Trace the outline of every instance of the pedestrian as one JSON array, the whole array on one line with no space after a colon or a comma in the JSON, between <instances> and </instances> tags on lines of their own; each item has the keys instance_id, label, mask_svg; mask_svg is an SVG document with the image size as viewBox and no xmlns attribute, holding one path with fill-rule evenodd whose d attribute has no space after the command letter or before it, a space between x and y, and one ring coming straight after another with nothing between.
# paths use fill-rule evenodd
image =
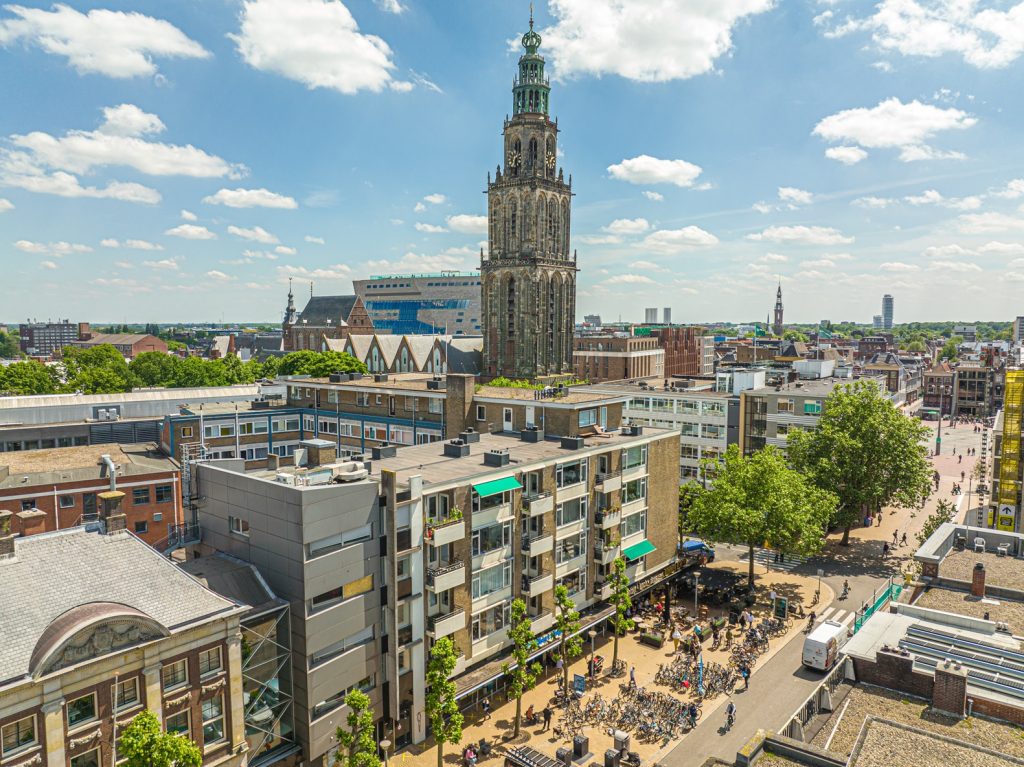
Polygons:
<instances>
[{"instance_id":1,"label":"pedestrian","mask_svg":"<svg viewBox=\"0 0 1024 767\"><path fill-rule=\"evenodd\" d=\"M958 464L963 462L962 461L963 456L962 453L959 457L958 455Z\"/></svg>"},{"instance_id":2,"label":"pedestrian","mask_svg":"<svg viewBox=\"0 0 1024 767\"><path fill-rule=\"evenodd\" d=\"M674 652L678 654L679 650L680 642L682 637L681 633L677 627L675 627L671 635L672 640L674 644Z\"/></svg>"},{"instance_id":3,"label":"pedestrian","mask_svg":"<svg viewBox=\"0 0 1024 767\"><path fill-rule=\"evenodd\" d=\"M744 690L750 689L749 688L750 670L745 664L741 670L741 674L744 681Z\"/></svg>"},{"instance_id":4,"label":"pedestrian","mask_svg":"<svg viewBox=\"0 0 1024 767\"><path fill-rule=\"evenodd\" d=\"M898 530L894 530L893 535L893 545L896 545L898 537Z\"/></svg>"},{"instance_id":5,"label":"pedestrian","mask_svg":"<svg viewBox=\"0 0 1024 767\"><path fill-rule=\"evenodd\" d=\"M901 547L904 546L908 545L907 540L907 534L905 531L902 536L899 544Z\"/></svg>"},{"instance_id":6,"label":"pedestrian","mask_svg":"<svg viewBox=\"0 0 1024 767\"><path fill-rule=\"evenodd\" d=\"M635 672L635 665L630 668L630 679L629 683L631 688L636 688L637 684L636 685Z\"/></svg>"},{"instance_id":7,"label":"pedestrian","mask_svg":"<svg viewBox=\"0 0 1024 767\"><path fill-rule=\"evenodd\" d=\"M543 726L543 730L549 729L552 717L552 710L549 705L546 705L542 712L544 724Z\"/></svg>"},{"instance_id":8,"label":"pedestrian","mask_svg":"<svg viewBox=\"0 0 1024 767\"><path fill-rule=\"evenodd\" d=\"M883 545L882 555L883 559L888 555L890 548L888 542L885 542Z\"/></svg>"},{"instance_id":9,"label":"pedestrian","mask_svg":"<svg viewBox=\"0 0 1024 767\"><path fill-rule=\"evenodd\" d=\"M491 714L491 708L489 698L485 697L482 703L482 709L484 713L484 720L489 719Z\"/></svg>"},{"instance_id":10,"label":"pedestrian","mask_svg":"<svg viewBox=\"0 0 1024 767\"><path fill-rule=\"evenodd\" d=\"M956 453L956 449L957 448L953 447L952 452L952 453L955 457Z\"/></svg>"},{"instance_id":11,"label":"pedestrian","mask_svg":"<svg viewBox=\"0 0 1024 767\"><path fill-rule=\"evenodd\" d=\"M876 526L880 526L882 522L882 516L879 512L876 516Z\"/></svg>"},{"instance_id":12,"label":"pedestrian","mask_svg":"<svg viewBox=\"0 0 1024 767\"><path fill-rule=\"evenodd\" d=\"M965 477L965 472L963 471L961 471L961 481L964 481Z\"/></svg>"}]
</instances>

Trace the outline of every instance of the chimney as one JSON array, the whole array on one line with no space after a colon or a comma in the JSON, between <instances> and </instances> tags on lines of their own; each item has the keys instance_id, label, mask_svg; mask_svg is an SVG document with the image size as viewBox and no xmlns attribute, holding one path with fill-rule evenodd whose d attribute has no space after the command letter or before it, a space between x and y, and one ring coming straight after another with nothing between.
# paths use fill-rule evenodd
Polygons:
<instances>
[{"instance_id":1,"label":"chimney","mask_svg":"<svg viewBox=\"0 0 1024 767\"><path fill-rule=\"evenodd\" d=\"M11 517L13 516L12 512L5 510L0 510L0 536L11 534Z\"/></svg>"},{"instance_id":2,"label":"chimney","mask_svg":"<svg viewBox=\"0 0 1024 767\"><path fill-rule=\"evenodd\" d=\"M21 520L21 534L25 536L37 534L45 532L47 513L38 509L33 509L17 513L17 517Z\"/></svg>"},{"instance_id":3,"label":"chimney","mask_svg":"<svg viewBox=\"0 0 1024 767\"><path fill-rule=\"evenodd\" d=\"M121 506L126 493L116 490L108 490L97 495L100 502L100 511L99 515L101 520L106 520L115 515L121 513Z\"/></svg>"},{"instance_id":4,"label":"chimney","mask_svg":"<svg viewBox=\"0 0 1024 767\"><path fill-rule=\"evenodd\" d=\"M301 446L306 449L307 455L306 464L307 468L314 468L329 465L337 461L337 448L334 442L327 440L315 438L317 439L308 439L300 441Z\"/></svg>"},{"instance_id":5,"label":"chimney","mask_svg":"<svg viewBox=\"0 0 1024 767\"><path fill-rule=\"evenodd\" d=\"M972 596L979 598L985 598L985 591L986 573L983 563L979 562L975 566L972 573L971 592Z\"/></svg>"},{"instance_id":6,"label":"chimney","mask_svg":"<svg viewBox=\"0 0 1024 767\"><path fill-rule=\"evenodd\" d=\"M13 557L15 553L15 536L10 534L0 536L0 560L10 557Z\"/></svg>"},{"instance_id":7,"label":"chimney","mask_svg":"<svg viewBox=\"0 0 1024 767\"><path fill-rule=\"evenodd\" d=\"M278 471L280 466L280 457L275 453L268 453L267 458L267 469L271 471Z\"/></svg>"}]
</instances>

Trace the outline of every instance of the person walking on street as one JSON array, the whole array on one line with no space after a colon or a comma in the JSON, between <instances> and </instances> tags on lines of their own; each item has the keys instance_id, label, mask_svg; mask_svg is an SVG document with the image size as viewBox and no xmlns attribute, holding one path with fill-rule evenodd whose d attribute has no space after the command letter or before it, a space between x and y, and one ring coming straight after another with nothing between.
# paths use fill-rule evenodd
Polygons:
<instances>
[{"instance_id":1,"label":"person walking on street","mask_svg":"<svg viewBox=\"0 0 1024 767\"><path fill-rule=\"evenodd\" d=\"M900 547L908 545L907 538L907 534L908 533L904 532L901 538L900 543Z\"/></svg>"},{"instance_id":2,"label":"person walking on street","mask_svg":"<svg viewBox=\"0 0 1024 767\"><path fill-rule=\"evenodd\" d=\"M672 640L674 644L674 652L678 654L680 645L680 642L682 637L681 633L677 627L675 627L671 635Z\"/></svg>"},{"instance_id":3,"label":"person walking on street","mask_svg":"<svg viewBox=\"0 0 1024 767\"><path fill-rule=\"evenodd\" d=\"M744 665L741 668L741 675L743 679L744 683L744 690L748 690L749 688L750 670L748 666Z\"/></svg>"},{"instance_id":4,"label":"person walking on street","mask_svg":"<svg viewBox=\"0 0 1024 767\"><path fill-rule=\"evenodd\" d=\"M547 730L549 729L552 717L552 710L549 705L546 705L542 712L544 724L543 726L543 730Z\"/></svg>"},{"instance_id":5,"label":"person walking on street","mask_svg":"<svg viewBox=\"0 0 1024 767\"><path fill-rule=\"evenodd\" d=\"M491 711L490 703L489 698L485 698L482 703L482 709L484 713L484 720L490 719Z\"/></svg>"},{"instance_id":6,"label":"person walking on street","mask_svg":"<svg viewBox=\"0 0 1024 767\"><path fill-rule=\"evenodd\" d=\"M883 559L886 558L889 552L890 548L888 542L884 542L886 543L883 543L882 555Z\"/></svg>"},{"instance_id":7,"label":"person walking on street","mask_svg":"<svg viewBox=\"0 0 1024 767\"><path fill-rule=\"evenodd\" d=\"M635 672L635 665L630 668L630 679L629 683L631 688L636 688L637 684L636 685Z\"/></svg>"},{"instance_id":8,"label":"person walking on street","mask_svg":"<svg viewBox=\"0 0 1024 767\"><path fill-rule=\"evenodd\" d=\"M893 535L893 546L895 546L897 542L898 538L898 530L894 530Z\"/></svg>"}]
</instances>

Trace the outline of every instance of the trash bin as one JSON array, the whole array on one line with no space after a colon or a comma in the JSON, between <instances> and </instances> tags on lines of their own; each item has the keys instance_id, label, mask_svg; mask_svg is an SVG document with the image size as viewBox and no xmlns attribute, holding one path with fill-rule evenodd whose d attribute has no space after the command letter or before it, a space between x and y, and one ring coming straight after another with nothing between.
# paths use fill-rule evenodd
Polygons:
<instances>
[{"instance_id":1,"label":"trash bin","mask_svg":"<svg viewBox=\"0 0 1024 767\"><path fill-rule=\"evenodd\" d=\"M589 753L589 738L582 735L578 735L573 738L573 759L579 759L585 756Z\"/></svg>"},{"instance_id":2,"label":"trash bin","mask_svg":"<svg viewBox=\"0 0 1024 767\"><path fill-rule=\"evenodd\" d=\"M629 749L630 743L630 734L621 730L616 729L611 732L613 739L615 749L621 752Z\"/></svg>"},{"instance_id":3,"label":"trash bin","mask_svg":"<svg viewBox=\"0 0 1024 767\"><path fill-rule=\"evenodd\" d=\"M604 761L604 767L620 767L621 756L619 751L612 749L605 750Z\"/></svg>"},{"instance_id":4,"label":"trash bin","mask_svg":"<svg viewBox=\"0 0 1024 767\"><path fill-rule=\"evenodd\" d=\"M561 747L556 750L556 761L567 767L571 767L572 761L572 749Z\"/></svg>"}]
</instances>

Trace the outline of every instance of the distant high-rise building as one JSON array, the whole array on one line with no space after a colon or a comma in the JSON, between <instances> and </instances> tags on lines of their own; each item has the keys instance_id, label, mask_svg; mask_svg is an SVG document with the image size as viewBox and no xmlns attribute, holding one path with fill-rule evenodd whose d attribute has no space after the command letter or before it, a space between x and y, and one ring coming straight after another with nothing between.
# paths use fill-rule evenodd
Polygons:
<instances>
[{"instance_id":1,"label":"distant high-rise building","mask_svg":"<svg viewBox=\"0 0 1024 767\"><path fill-rule=\"evenodd\" d=\"M385 275L352 281L354 290L363 302L376 330L398 335L419 334L481 335L481 279L477 272L453 272L427 274Z\"/></svg>"},{"instance_id":2,"label":"distant high-rise building","mask_svg":"<svg viewBox=\"0 0 1024 767\"><path fill-rule=\"evenodd\" d=\"M56 322L28 322L19 326L19 339L21 351L30 356L39 357L49 357L64 347L69 345L81 338L83 333L88 333L89 329L88 323L72 323L67 320Z\"/></svg>"},{"instance_id":3,"label":"distant high-rise building","mask_svg":"<svg viewBox=\"0 0 1024 767\"><path fill-rule=\"evenodd\" d=\"M884 294L882 301L882 330L891 330L893 327L894 305L894 300L893 296L889 294Z\"/></svg>"},{"instance_id":4,"label":"distant high-rise building","mask_svg":"<svg viewBox=\"0 0 1024 767\"><path fill-rule=\"evenodd\" d=\"M1013 341L1015 345L1024 342L1024 316L1017 316L1013 323Z\"/></svg>"},{"instance_id":5,"label":"distant high-rise building","mask_svg":"<svg viewBox=\"0 0 1024 767\"><path fill-rule=\"evenodd\" d=\"M669 325L672 323L671 316L671 311L672 311L670 307L664 307L663 310L663 324Z\"/></svg>"},{"instance_id":6,"label":"distant high-rise building","mask_svg":"<svg viewBox=\"0 0 1024 767\"><path fill-rule=\"evenodd\" d=\"M777 336L781 336L784 331L784 316L781 283L779 283L774 311L774 316L773 331Z\"/></svg>"},{"instance_id":7,"label":"distant high-rise building","mask_svg":"<svg viewBox=\"0 0 1024 767\"><path fill-rule=\"evenodd\" d=\"M645 324L657 324L658 320L658 311L656 307L646 307L645 310Z\"/></svg>"},{"instance_id":8,"label":"distant high-rise building","mask_svg":"<svg viewBox=\"0 0 1024 767\"><path fill-rule=\"evenodd\" d=\"M584 315L584 320L585 324L595 327L599 327L602 326L602 320L600 315L594 314L590 314L588 315Z\"/></svg>"},{"instance_id":9,"label":"distant high-rise building","mask_svg":"<svg viewBox=\"0 0 1024 767\"><path fill-rule=\"evenodd\" d=\"M872 321L872 325L874 330L881 330L883 327L883 319L882 315L874 315Z\"/></svg>"}]
</instances>

